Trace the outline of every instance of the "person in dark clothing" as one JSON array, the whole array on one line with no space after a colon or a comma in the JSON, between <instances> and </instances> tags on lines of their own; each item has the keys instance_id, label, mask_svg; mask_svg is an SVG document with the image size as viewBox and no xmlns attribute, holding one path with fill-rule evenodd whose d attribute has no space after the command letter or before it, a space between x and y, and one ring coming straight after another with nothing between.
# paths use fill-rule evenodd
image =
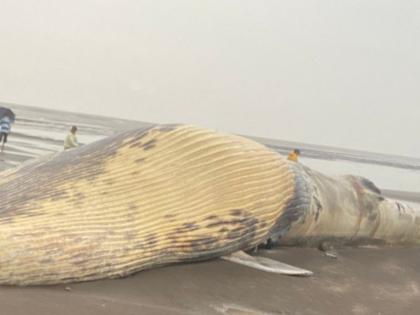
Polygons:
<instances>
[{"instance_id":1,"label":"person in dark clothing","mask_svg":"<svg viewBox=\"0 0 420 315\"><path fill-rule=\"evenodd\" d=\"M7 143L9 132L10 134L11 126L11 119L7 116L5 116L1 118L0 123L0 143L2 143L1 147L1 151L3 151L5 143Z\"/></svg>"}]
</instances>

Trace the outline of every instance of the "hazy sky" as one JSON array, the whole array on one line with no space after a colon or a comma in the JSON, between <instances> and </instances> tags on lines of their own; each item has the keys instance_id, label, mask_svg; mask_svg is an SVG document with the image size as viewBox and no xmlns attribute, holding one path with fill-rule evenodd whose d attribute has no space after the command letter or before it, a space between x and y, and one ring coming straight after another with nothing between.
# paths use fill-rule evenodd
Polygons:
<instances>
[{"instance_id":1,"label":"hazy sky","mask_svg":"<svg viewBox=\"0 0 420 315\"><path fill-rule=\"evenodd\" d=\"M0 101L155 122L186 122L238 133L312 143L323 144L420 157L420 1L401 0L305 0L165 0L74 0L70 1L44 0L0 0Z\"/></svg>"}]
</instances>

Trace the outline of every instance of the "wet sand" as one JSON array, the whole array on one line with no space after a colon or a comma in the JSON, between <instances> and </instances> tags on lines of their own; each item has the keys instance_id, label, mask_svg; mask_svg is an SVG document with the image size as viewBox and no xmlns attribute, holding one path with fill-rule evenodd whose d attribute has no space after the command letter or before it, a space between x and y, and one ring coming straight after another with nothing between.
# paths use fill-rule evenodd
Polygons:
<instances>
[{"instance_id":1,"label":"wet sand","mask_svg":"<svg viewBox=\"0 0 420 315\"><path fill-rule=\"evenodd\" d=\"M314 276L308 278L290 277L266 273L220 260L216 260L199 263L170 266L142 272L128 278L46 287L32 287L26 288L0 287L0 302L3 314L76 314L80 315L89 314L309 314L417 314L420 306L420 269L418 265L419 248L348 248L339 250L339 259L328 258L316 249L281 248L276 250L262 251L260 254L314 271Z\"/></svg>"},{"instance_id":2,"label":"wet sand","mask_svg":"<svg viewBox=\"0 0 420 315\"><path fill-rule=\"evenodd\" d=\"M395 190L384 190L383 188L382 192L385 196L389 198L401 200L414 202L416 203L420 203L420 193L416 192L399 191Z\"/></svg>"},{"instance_id":3,"label":"wet sand","mask_svg":"<svg viewBox=\"0 0 420 315\"><path fill-rule=\"evenodd\" d=\"M258 254L314 271L314 276L307 278L290 277L266 273L221 260L214 260L200 263L169 266L141 272L128 278L43 287L0 287L1 314L75 314L79 315L92 314L306 314L417 314L420 307L420 248L372 248L344 248L338 250L338 259L330 259L317 249L305 248L279 248L268 251L262 251ZM27 160L62 150L62 139L75 120L80 127L79 141L87 143L122 130L146 124L109 118L58 112L18 106L16 110L18 118L6 150L0 157L0 170L18 165ZM416 171L420 164L418 159L384 156L376 154L338 149L326 148L311 145L308 149L315 158L324 159L344 157L360 164L361 160L384 165L399 165L406 170ZM385 196L419 203L420 193L384 189ZM262 142L267 141L280 152L289 150L297 144L263 139Z\"/></svg>"}]
</instances>

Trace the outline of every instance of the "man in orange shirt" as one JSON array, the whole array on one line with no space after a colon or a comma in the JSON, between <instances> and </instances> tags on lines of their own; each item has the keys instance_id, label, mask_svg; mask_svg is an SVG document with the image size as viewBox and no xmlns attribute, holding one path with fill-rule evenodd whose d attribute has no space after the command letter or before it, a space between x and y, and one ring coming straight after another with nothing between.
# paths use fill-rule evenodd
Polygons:
<instances>
[{"instance_id":1,"label":"man in orange shirt","mask_svg":"<svg viewBox=\"0 0 420 315\"><path fill-rule=\"evenodd\" d=\"M298 156L300 155L300 151L299 149L295 149L289 153L287 159L291 161L298 162Z\"/></svg>"}]
</instances>

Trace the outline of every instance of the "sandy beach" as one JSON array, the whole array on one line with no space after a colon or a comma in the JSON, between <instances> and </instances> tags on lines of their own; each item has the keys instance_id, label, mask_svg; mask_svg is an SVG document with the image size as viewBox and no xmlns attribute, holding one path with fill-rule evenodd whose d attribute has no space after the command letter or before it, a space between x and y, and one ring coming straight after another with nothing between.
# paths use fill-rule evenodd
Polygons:
<instances>
[{"instance_id":1,"label":"sandy beach","mask_svg":"<svg viewBox=\"0 0 420 315\"><path fill-rule=\"evenodd\" d=\"M314 272L314 276L307 278L289 277L266 273L220 260L216 260L199 263L170 266L142 272L124 279L106 280L57 286L20 288L12 287L0 287L0 302L2 306L2 314L81 314L270 314L416 314L420 304L420 271L418 265L419 248L348 248L340 250L338 259L328 258L316 249L281 248L260 253L266 256L310 269Z\"/></svg>"},{"instance_id":2,"label":"sandy beach","mask_svg":"<svg viewBox=\"0 0 420 315\"><path fill-rule=\"evenodd\" d=\"M170 266L141 272L127 278L42 287L0 287L1 314L121 314L310 314L417 314L420 306L420 269L419 264L420 248L388 247L339 248L337 259L329 258L317 249L280 247L273 250L262 250L258 254L313 271L315 276L305 278L281 276L262 272L218 259L205 262ZM120 131L146 125L147 123L37 109L23 106L13 106L18 117L5 152L0 157L0 170L16 166L27 160L61 151L63 139L71 124L77 124L80 130L79 142L89 143ZM312 167L335 163L339 172L344 174L356 169L379 170L366 175L378 176L385 195L397 199L409 201L415 205L420 204L420 193L416 191L420 166L420 159L294 143L279 140L257 139L282 153L296 146L303 148L303 161ZM397 181L411 180L405 187Z\"/></svg>"}]
</instances>

